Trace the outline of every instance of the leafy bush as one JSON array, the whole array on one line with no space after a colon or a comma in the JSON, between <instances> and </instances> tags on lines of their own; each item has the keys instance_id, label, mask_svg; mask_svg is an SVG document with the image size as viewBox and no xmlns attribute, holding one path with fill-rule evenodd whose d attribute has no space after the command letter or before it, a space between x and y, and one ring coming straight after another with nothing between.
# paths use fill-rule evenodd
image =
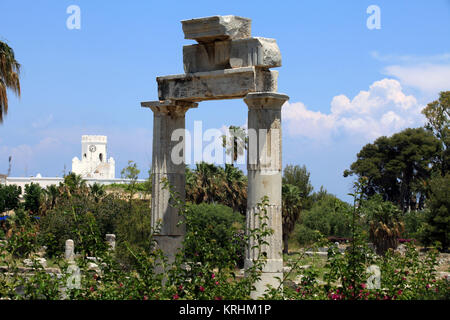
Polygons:
<instances>
[{"instance_id":1,"label":"leafy bush","mask_svg":"<svg viewBox=\"0 0 450 320\"><path fill-rule=\"evenodd\" d=\"M134 201L131 210L125 201L126 209L119 210L115 220L116 248L116 255L119 261L128 269L137 265L138 261L133 252L139 252L147 255L151 252L152 246L151 240L152 238L151 217L151 213L148 202Z\"/></svg>"},{"instance_id":2,"label":"leafy bush","mask_svg":"<svg viewBox=\"0 0 450 320\"><path fill-rule=\"evenodd\" d=\"M7 239L7 250L13 257L24 258L37 249L38 245L37 237L38 229L37 223L35 219L27 212L22 209L17 209L13 218L9 222L11 228L10 231L10 235Z\"/></svg>"},{"instance_id":3,"label":"leafy bush","mask_svg":"<svg viewBox=\"0 0 450 320\"><path fill-rule=\"evenodd\" d=\"M3 186L5 185L0 185L0 213L16 209L19 207L19 197L21 193L21 188L15 185Z\"/></svg>"},{"instance_id":4,"label":"leafy bush","mask_svg":"<svg viewBox=\"0 0 450 320\"><path fill-rule=\"evenodd\" d=\"M25 185L24 203L25 209L31 212L36 215L39 213L42 201L43 201L43 190L40 186L39 184L32 183L30 184Z\"/></svg>"},{"instance_id":5,"label":"leafy bush","mask_svg":"<svg viewBox=\"0 0 450 320\"><path fill-rule=\"evenodd\" d=\"M235 212L230 208L226 206L218 204L192 204L187 206L186 219L186 230L185 253L187 257L196 261L203 263L207 261L214 266L219 267L230 260L236 263L242 264L244 252L244 246L241 242L239 235L239 231L243 229L244 224L244 220L241 214ZM217 249L214 252L209 251L211 246Z\"/></svg>"},{"instance_id":6,"label":"leafy bush","mask_svg":"<svg viewBox=\"0 0 450 320\"><path fill-rule=\"evenodd\" d=\"M446 251L449 249L450 241L450 173L448 173L443 177L437 176L430 180L430 195L427 201L428 210L425 216L425 223L421 241L426 244L430 244L436 241L440 243L441 250Z\"/></svg>"},{"instance_id":7,"label":"leafy bush","mask_svg":"<svg viewBox=\"0 0 450 320\"><path fill-rule=\"evenodd\" d=\"M322 237L320 232L309 228L303 224L297 224L294 230L295 238L298 243L302 246L307 246L312 244L319 240Z\"/></svg>"},{"instance_id":8,"label":"leafy bush","mask_svg":"<svg viewBox=\"0 0 450 320\"><path fill-rule=\"evenodd\" d=\"M86 197L72 197L62 202L54 209L49 211L45 217L41 218L40 227L39 242L43 245L47 246L47 253L50 257L64 253L65 240L70 239L74 240L76 249L87 254L93 255L98 251L105 250L104 237L104 232L112 231L111 219L114 222L114 215L121 210L119 205L116 207L109 205L115 201L111 200L106 202L109 206L102 207L102 203L98 203Z\"/></svg>"},{"instance_id":9,"label":"leafy bush","mask_svg":"<svg viewBox=\"0 0 450 320\"><path fill-rule=\"evenodd\" d=\"M311 209L304 212L301 217L300 222L301 227L297 227L295 233L297 239L300 245L305 245L315 241L319 238L318 233L326 237L330 236L345 237L349 237L351 234L350 222L351 224L351 207L346 203L329 194L325 194L318 201L314 203Z\"/></svg>"},{"instance_id":10,"label":"leafy bush","mask_svg":"<svg viewBox=\"0 0 450 320\"><path fill-rule=\"evenodd\" d=\"M426 210L412 210L404 213L402 218L404 226L404 232L401 236L405 238L416 239L418 240L421 239L423 231L426 215Z\"/></svg>"}]
</instances>

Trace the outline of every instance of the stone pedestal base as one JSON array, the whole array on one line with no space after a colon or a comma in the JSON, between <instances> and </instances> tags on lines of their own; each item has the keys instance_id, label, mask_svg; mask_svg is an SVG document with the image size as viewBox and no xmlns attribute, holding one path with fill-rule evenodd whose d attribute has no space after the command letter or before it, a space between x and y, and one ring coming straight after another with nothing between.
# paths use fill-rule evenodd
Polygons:
<instances>
[{"instance_id":1,"label":"stone pedestal base","mask_svg":"<svg viewBox=\"0 0 450 320\"><path fill-rule=\"evenodd\" d=\"M167 260L167 263L172 264L175 260L176 255L182 247L182 243L185 237L181 235L179 236L156 235L154 235L157 244L157 248L162 250ZM162 267L158 266L155 270L156 273L160 273L163 272Z\"/></svg>"},{"instance_id":2,"label":"stone pedestal base","mask_svg":"<svg viewBox=\"0 0 450 320\"><path fill-rule=\"evenodd\" d=\"M255 300L262 297L267 289L268 289L268 285L272 286L274 288L278 288L280 285L280 280L276 279L278 278L282 280L283 278L283 273L281 272L274 272L272 273L268 272L264 272L266 273L262 273L260 281L254 283L255 289L255 290L251 292L250 297Z\"/></svg>"}]
</instances>

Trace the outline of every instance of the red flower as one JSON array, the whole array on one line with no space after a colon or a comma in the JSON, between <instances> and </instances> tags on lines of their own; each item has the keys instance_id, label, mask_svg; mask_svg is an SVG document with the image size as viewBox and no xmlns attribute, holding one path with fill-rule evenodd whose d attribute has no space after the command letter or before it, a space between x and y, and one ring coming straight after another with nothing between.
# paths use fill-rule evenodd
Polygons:
<instances>
[{"instance_id":1,"label":"red flower","mask_svg":"<svg viewBox=\"0 0 450 320\"><path fill-rule=\"evenodd\" d=\"M201 292L204 292L205 290L203 286L200 286L199 289Z\"/></svg>"},{"instance_id":2,"label":"red flower","mask_svg":"<svg viewBox=\"0 0 450 320\"><path fill-rule=\"evenodd\" d=\"M216 295L215 300L222 300L222 297L218 296L217 297Z\"/></svg>"},{"instance_id":3,"label":"red flower","mask_svg":"<svg viewBox=\"0 0 450 320\"><path fill-rule=\"evenodd\" d=\"M400 295L402 294L402 290L398 290L397 294Z\"/></svg>"},{"instance_id":4,"label":"red flower","mask_svg":"<svg viewBox=\"0 0 450 320\"><path fill-rule=\"evenodd\" d=\"M405 281L406 279L406 277L402 277L402 280Z\"/></svg>"},{"instance_id":5,"label":"red flower","mask_svg":"<svg viewBox=\"0 0 450 320\"><path fill-rule=\"evenodd\" d=\"M92 292L94 291L94 288L92 287L91 286L89 290Z\"/></svg>"},{"instance_id":6,"label":"red flower","mask_svg":"<svg viewBox=\"0 0 450 320\"><path fill-rule=\"evenodd\" d=\"M299 286L296 290L297 294L298 293L300 292L300 288Z\"/></svg>"},{"instance_id":7,"label":"red flower","mask_svg":"<svg viewBox=\"0 0 450 320\"><path fill-rule=\"evenodd\" d=\"M176 295L173 295L173 299L175 300L179 299L179 298L178 294L174 294Z\"/></svg>"},{"instance_id":8,"label":"red flower","mask_svg":"<svg viewBox=\"0 0 450 320\"><path fill-rule=\"evenodd\" d=\"M430 288L430 284L427 284L426 287L428 290Z\"/></svg>"},{"instance_id":9,"label":"red flower","mask_svg":"<svg viewBox=\"0 0 450 320\"><path fill-rule=\"evenodd\" d=\"M181 285L180 284L178 288L180 291L183 290L183 286Z\"/></svg>"},{"instance_id":10,"label":"red flower","mask_svg":"<svg viewBox=\"0 0 450 320\"><path fill-rule=\"evenodd\" d=\"M123 287L123 283L121 283L120 282L119 287Z\"/></svg>"},{"instance_id":11,"label":"red flower","mask_svg":"<svg viewBox=\"0 0 450 320\"><path fill-rule=\"evenodd\" d=\"M143 300L148 300L148 296L146 295L144 295Z\"/></svg>"}]
</instances>

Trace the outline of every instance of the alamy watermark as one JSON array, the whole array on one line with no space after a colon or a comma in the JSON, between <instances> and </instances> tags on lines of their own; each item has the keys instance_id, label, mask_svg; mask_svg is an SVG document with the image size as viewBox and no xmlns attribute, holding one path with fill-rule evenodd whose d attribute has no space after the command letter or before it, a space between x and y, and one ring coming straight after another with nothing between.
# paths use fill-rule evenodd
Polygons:
<instances>
[{"instance_id":1,"label":"alamy watermark","mask_svg":"<svg viewBox=\"0 0 450 320\"><path fill-rule=\"evenodd\" d=\"M371 5L367 8L366 13L370 15L367 19L366 24L366 25L369 30L379 29L377 30L381 29L381 10L379 6L375 5Z\"/></svg>"},{"instance_id":2,"label":"alamy watermark","mask_svg":"<svg viewBox=\"0 0 450 320\"><path fill-rule=\"evenodd\" d=\"M266 168L269 175L272 168L274 172L281 164L281 129L277 128L263 129L256 130L252 128L246 129L241 128L223 131L219 129L208 129L203 132L202 121L194 121L194 128L193 132L186 129L178 129L174 130L169 138L171 142L170 156L173 164L178 165L183 163L188 164L203 162L219 164L229 163L242 164L257 165L262 168Z\"/></svg>"},{"instance_id":3,"label":"alamy watermark","mask_svg":"<svg viewBox=\"0 0 450 320\"><path fill-rule=\"evenodd\" d=\"M77 29L77 30L81 29L81 10L79 6L77 5L71 5L67 7L66 12L69 16L66 21L66 27L70 30L72 30Z\"/></svg>"}]
</instances>

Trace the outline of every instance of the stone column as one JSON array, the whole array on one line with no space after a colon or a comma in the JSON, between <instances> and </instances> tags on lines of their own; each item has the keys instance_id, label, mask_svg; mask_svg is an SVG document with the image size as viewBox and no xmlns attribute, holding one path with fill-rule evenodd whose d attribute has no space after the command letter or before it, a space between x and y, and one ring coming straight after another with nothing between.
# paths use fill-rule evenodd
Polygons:
<instances>
[{"instance_id":1,"label":"stone column","mask_svg":"<svg viewBox=\"0 0 450 320\"><path fill-rule=\"evenodd\" d=\"M167 179L168 183L172 186L173 190L179 193L179 197L183 202L185 199L185 169L184 148L174 150L176 155L172 158L172 153L175 146L185 142L185 114L188 109L198 107L196 103L177 101L155 101L141 103L142 107L150 107L154 114L153 135L152 170L152 192L151 219L152 227L159 230L159 234L156 235L156 241L169 260L169 262L173 261L175 255L177 251L181 246L184 237L185 231L184 225L179 226L177 225L180 220L178 213L178 209L170 205L170 194L169 190L164 188L163 179ZM172 141L172 135L176 129L179 140Z\"/></svg>"},{"instance_id":2,"label":"stone column","mask_svg":"<svg viewBox=\"0 0 450 320\"><path fill-rule=\"evenodd\" d=\"M65 243L65 259L70 262L74 260L75 253L74 250L74 241L71 239L67 239Z\"/></svg>"},{"instance_id":3,"label":"stone column","mask_svg":"<svg viewBox=\"0 0 450 320\"><path fill-rule=\"evenodd\" d=\"M261 202L263 197L267 196L269 200L267 208L268 228L273 229L274 234L265 239L269 244L261 249L267 253L267 259L260 282L255 283L256 290L250 294L252 298L258 298L265 292L267 283L276 288L280 283L275 277L283 278L282 237L282 213L281 209L282 201L281 191L282 187L282 164L281 107L290 98L286 95L273 92L256 92L247 94L244 100L249 109L248 114L249 147L247 158L248 180L248 192L246 224L248 229L253 229L259 226L259 220L255 215L257 204ZM246 251L245 269L249 268L257 257L258 253L256 249L251 249L255 242L251 240Z\"/></svg>"}]
</instances>

